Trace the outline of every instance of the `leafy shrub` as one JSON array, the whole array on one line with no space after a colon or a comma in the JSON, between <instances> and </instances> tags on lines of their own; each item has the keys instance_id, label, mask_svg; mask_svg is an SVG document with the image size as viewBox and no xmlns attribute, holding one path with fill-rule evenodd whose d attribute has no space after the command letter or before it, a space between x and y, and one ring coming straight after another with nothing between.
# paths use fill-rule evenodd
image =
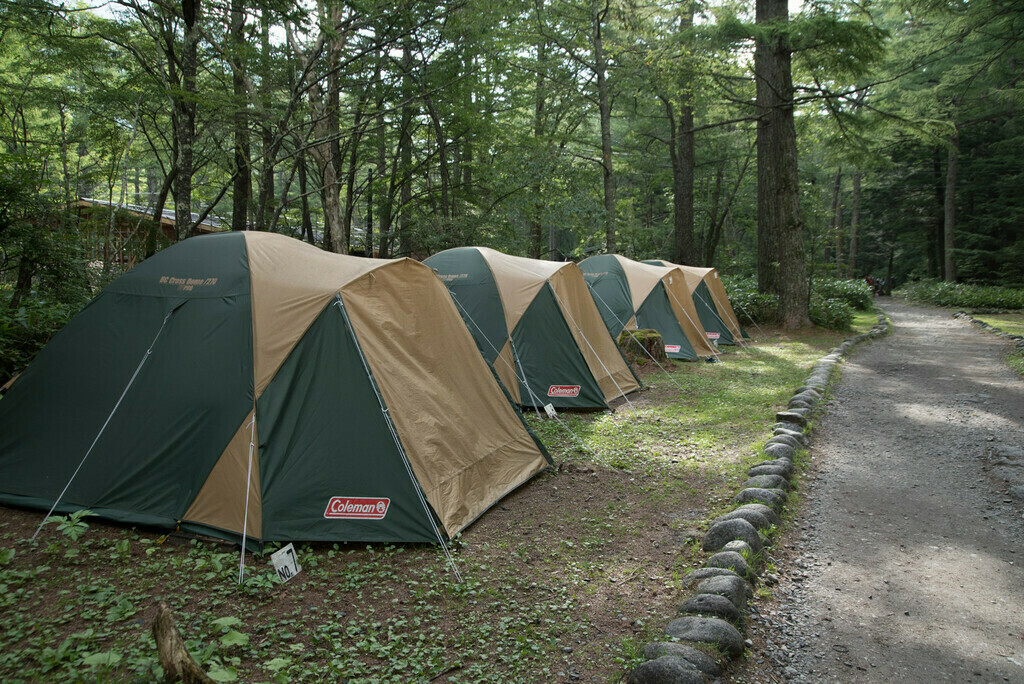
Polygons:
<instances>
[{"instance_id":1,"label":"leafy shrub","mask_svg":"<svg viewBox=\"0 0 1024 684\"><path fill-rule=\"evenodd\" d=\"M910 283L899 289L898 293L914 301L949 307L976 309L998 309L1019 310L1024 309L1024 289L994 286L984 286L926 280Z\"/></svg>"},{"instance_id":2,"label":"leafy shrub","mask_svg":"<svg viewBox=\"0 0 1024 684\"><path fill-rule=\"evenodd\" d=\"M757 281L755 277L722 276L721 278L731 304L741 323L764 322L770 322L774 318L778 305L778 296L759 293L757 289Z\"/></svg>"},{"instance_id":3,"label":"leafy shrub","mask_svg":"<svg viewBox=\"0 0 1024 684\"><path fill-rule=\"evenodd\" d=\"M23 369L46 344L53 335L63 327L79 307L52 301L39 295L33 295L22 299L17 310L13 311L3 305L7 302L0 296L0 383Z\"/></svg>"},{"instance_id":4,"label":"leafy shrub","mask_svg":"<svg viewBox=\"0 0 1024 684\"><path fill-rule=\"evenodd\" d=\"M871 289L866 282L860 280L819 277L812 280L812 300L816 296L824 300L839 299L855 309L868 310L873 306L873 295Z\"/></svg>"},{"instance_id":5,"label":"leafy shrub","mask_svg":"<svg viewBox=\"0 0 1024 684\"><path fill-rule=\"evenodd\" d=\"M812 296L809 309L809 315L812 322L816 325L827 329L841 331L851 329L855 314L854 308L843 299L839 298L824 298L816 296Z\"/></svg>"}]
</instances>

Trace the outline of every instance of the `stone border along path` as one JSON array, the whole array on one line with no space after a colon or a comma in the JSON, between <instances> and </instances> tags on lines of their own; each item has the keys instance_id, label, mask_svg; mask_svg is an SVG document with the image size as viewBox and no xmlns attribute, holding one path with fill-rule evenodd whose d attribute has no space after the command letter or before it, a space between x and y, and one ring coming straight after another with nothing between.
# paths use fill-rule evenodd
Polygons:
<instances>
[{"instance_id":1,"label":"stone border along path","mask_svg":"<svg viewBox=\"0 0 1024 684\"><path fill-rule=\"evenodd\" d=\"M974 326L995 334L1001 337L1007 338L1015 342L1015 347L1017 351L1024 351L1024 337L1017 335L1007 333L996 327L974 318L970 314L960 311L952 315L956 318L970 322Z\"/></svg>"},{"instance_id":2,"label":"stone border along path","mask_svg":"<svg viewBox=\"0 0 1024 684\"><path fill-rule=\"evenodd\" d=\"M753 597L752 587L757 581L757 563L762 556L762 549L772 543L765 530L778 532L779 517L788 496L796 452L809 446L805 432L808 418L819 409L834 366L858 343L888 334L890 325L884 313L878 313L878 324L868 332L846 340L817 362L802 386L797 389L786 410L777 413L772 435L763 450L767 459L752 466L744 489L734 497L735 509L714 519L702 542L703 550L712 554L701 568L689 573L684 584L697 592L681 604L678 617L669 623L664 632L674 640L648 644L642 649L646 661L625 675L625 684L703 684L722 674L718 660L690 644L706 644L731 659L739 658L752 642L744 638L747 601Z\"/></svg>"}]
</instances>

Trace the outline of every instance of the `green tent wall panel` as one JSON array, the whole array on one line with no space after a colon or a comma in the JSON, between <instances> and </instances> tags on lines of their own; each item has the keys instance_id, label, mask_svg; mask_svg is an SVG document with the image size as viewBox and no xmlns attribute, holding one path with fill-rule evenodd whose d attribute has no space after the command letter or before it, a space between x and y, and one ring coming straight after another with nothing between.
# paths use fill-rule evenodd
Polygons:
<instances>
[{"instance_id":1,"label":"green tent wall panel","mask_svg":"<svg viewBox=\"0 0 1024 684\"><path fill-rule=\"evenodd\" d=\"M572 333L558 306L550 286L545 284L536 295L513 332L512 339L521 362L523 374L529 379L544 379L538 384L535 380L529 388L523 387L520 381L520 394L523 406L542 406L549 403L566 408L590 408L607 406L602 391L587 366L586 361L575 343L558 344L558 340L572 340ZM575 396L551 396L554 387L579 387L579 394Z\"/></svg>"},{"instance_id":2,"label":"green tent wall panel","mask_svg":"<svg viewBox=\"0 0 1024 684\"><path fill-rule=\"evenodd\" d=\"M541 261L512 256L482 247L462 247L443 251L426 259L424 263L435 270L448 288L484 357L506 384L515 401L525 408L549 403L558 408L581 409L607 408L609 401L638 388L640 384L612 340L602 327L576 266L570 263ZM559 287L563 293L575 293L575 304L558 296ZM592 339L595 333L604 339ZM579 311L581 300L586 308Z\"/></svg>"},{"instance_id":3,"label":"green tent wall panel","mask_svg":"<svg viewBox=\"0 0 1024 684\"><path fill-rule=\"evenodd\" d=\"M366 375L354 337L337 304L326 308L288 358L257 404L258 423L276 426L274 430L260 440L260 470L264 484L262 493L265 536L272 539L301 537L312 540L329 540L341 537L367 541L388 541L396 536L408 541L431 541L435 539L394 440L381 440L380 435L389 433L371 379ZM353 519L331 520L324 517L329 502L334 496L389 500L387 536L377 521ZM331 391L339 386L345 388L344 392Z\"/></svg>"},{"instance_id":4,"label":"green tent wall panel","mask_svg":"<svg viewBox=\"0 0 1024 684\"><path fill-rule=\"evenodd\" d=\"M666 349L666 354L670 359L696 360L698 356L682 328L671 306L668 295L660 284L652 288L638 308L634 309L634 298L625 273L615 255L598 255L584 260L579 265L610 333L616 338L634 318L638 328L656 330L662 336Z\"/></svg>"}]
</instances>

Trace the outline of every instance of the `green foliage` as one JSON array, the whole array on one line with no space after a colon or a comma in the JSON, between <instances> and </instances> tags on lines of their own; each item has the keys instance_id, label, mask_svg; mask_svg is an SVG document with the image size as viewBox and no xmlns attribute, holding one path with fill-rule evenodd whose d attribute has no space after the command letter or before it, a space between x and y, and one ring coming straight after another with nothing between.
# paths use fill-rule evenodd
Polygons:
<instances>
[{"instance_id":1,"label":"green foliage","mask_svg":"<svg viewBox=\"0 0 1024 684\"><path fill-rule=\"evenodd\" d=\"M721 278L731 304L741 323L765 323L773 320L778 306L778 296L758 292L757 281L756 277L750 276L745 277L722 275Z\"/></svg>"},{"instance_id":2,"label":"green foliage","mask_svg":"<svg viewBox=\"0 0 1024 684\"><path fill-rule=\"evenodd\" d=\"M45 523L56 523L57 530L72 541L77 541L89 529L89 525L81 519L87 517L96 516L93 512L87 509L81 509L66 516L51 516L46 519Z\"/></svg>"},{"instance_id":3,"label":"green foliage","mask_svg":"<svg viewBox=\"0 0 1024 684\"><path fill-rule=\"evenodd\" d=\"M873 294L871 289L865 281L856 279L844 279L824 277L817 277L813 279L811 287L812 297L817 296L824 300L833 299L841 300L851 307L860 310L867 310L873 307Z\"/></svg>"},{"instance_id":4,"label":"green foliage","mask_svg":"<svg viewBox=\"0 0 1024 684\"><path fill-rule=\"evenodd\" d=\"M913 301L941 306L974 309L995 309L1018 310L1024 309L1024 288L972 285L967 284L932 281L920 281L910 283L898 289L897 294L907 297Z\"/></svg>"},{"instance_id":5,"label":"green foliage","mask_svg":"<svg viewBox=\"0 0 1024 684\"><path fill-rule=\"evenodd\" d=\"M854 320L855 313L854 308L843 299L837 298L827 298L812 296L809 308L810 319L816 325L830 330L843 331L849 330Z\"/></svg>"}]
</instances>

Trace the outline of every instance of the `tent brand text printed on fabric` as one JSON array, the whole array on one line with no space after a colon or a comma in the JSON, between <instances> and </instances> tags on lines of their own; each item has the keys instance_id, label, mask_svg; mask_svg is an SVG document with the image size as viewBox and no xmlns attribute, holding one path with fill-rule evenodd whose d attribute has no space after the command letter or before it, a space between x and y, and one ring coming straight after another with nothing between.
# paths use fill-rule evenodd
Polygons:
<instances>
[{"instance_id":1,"label":"tent brand text printed on fabric","mask_svg":"<svg viewBox=\"0 0 1024 684\"><path fill-rule=\"evenodd\" d=\"M681 351L681 345L665 345L665 353L677 353Z\"/></svg>"},{"instance_id":2,"label":"tent brand text printed on fabric","mask_svg":"<svg viewBox=\"0 0 1024 684\"><path fill-rule=\"evenodd\" d=\"M323 516L328 519L355 519L380 520L384 518L390 505L390 498L361 498L337 496L331 498Z\"/></svg>"},{"instance_id":3,"label":"tent brand text printed on fabric","mask_svg":"<svg viewBox=\"0 0 1024 684\"><path fill-rule=\"evenodd\" d=\"M707 332L706 334L708 339L711 340L716 340L720 339L721 334L718 332Z\"/></svg>"},{"instance_id":4,"label":"tent brand text printed on fabric","mask_svg":"<svg viewBox=\"0 0 1024 684\"><path fill-rule=\"evenodd\" d=\"M582 386L576 385L551 385L547 392L547 396L552 397L578 397Z\"/></svg>"},{"instance_id":5,"label":"tent brand text printed on fabric","mask_svg":"<svg viewBox=\"0 0 1024 684\"><path fill-rule=\"evenodd\" d=\"M159 280L159 284L167 284L177 286L179 290L186 291L192 291L195 287L212 286L217 285L218 278L214 277L210 278L179 278L168 276L162 276Z\"/></svg>"}]
</instances>

